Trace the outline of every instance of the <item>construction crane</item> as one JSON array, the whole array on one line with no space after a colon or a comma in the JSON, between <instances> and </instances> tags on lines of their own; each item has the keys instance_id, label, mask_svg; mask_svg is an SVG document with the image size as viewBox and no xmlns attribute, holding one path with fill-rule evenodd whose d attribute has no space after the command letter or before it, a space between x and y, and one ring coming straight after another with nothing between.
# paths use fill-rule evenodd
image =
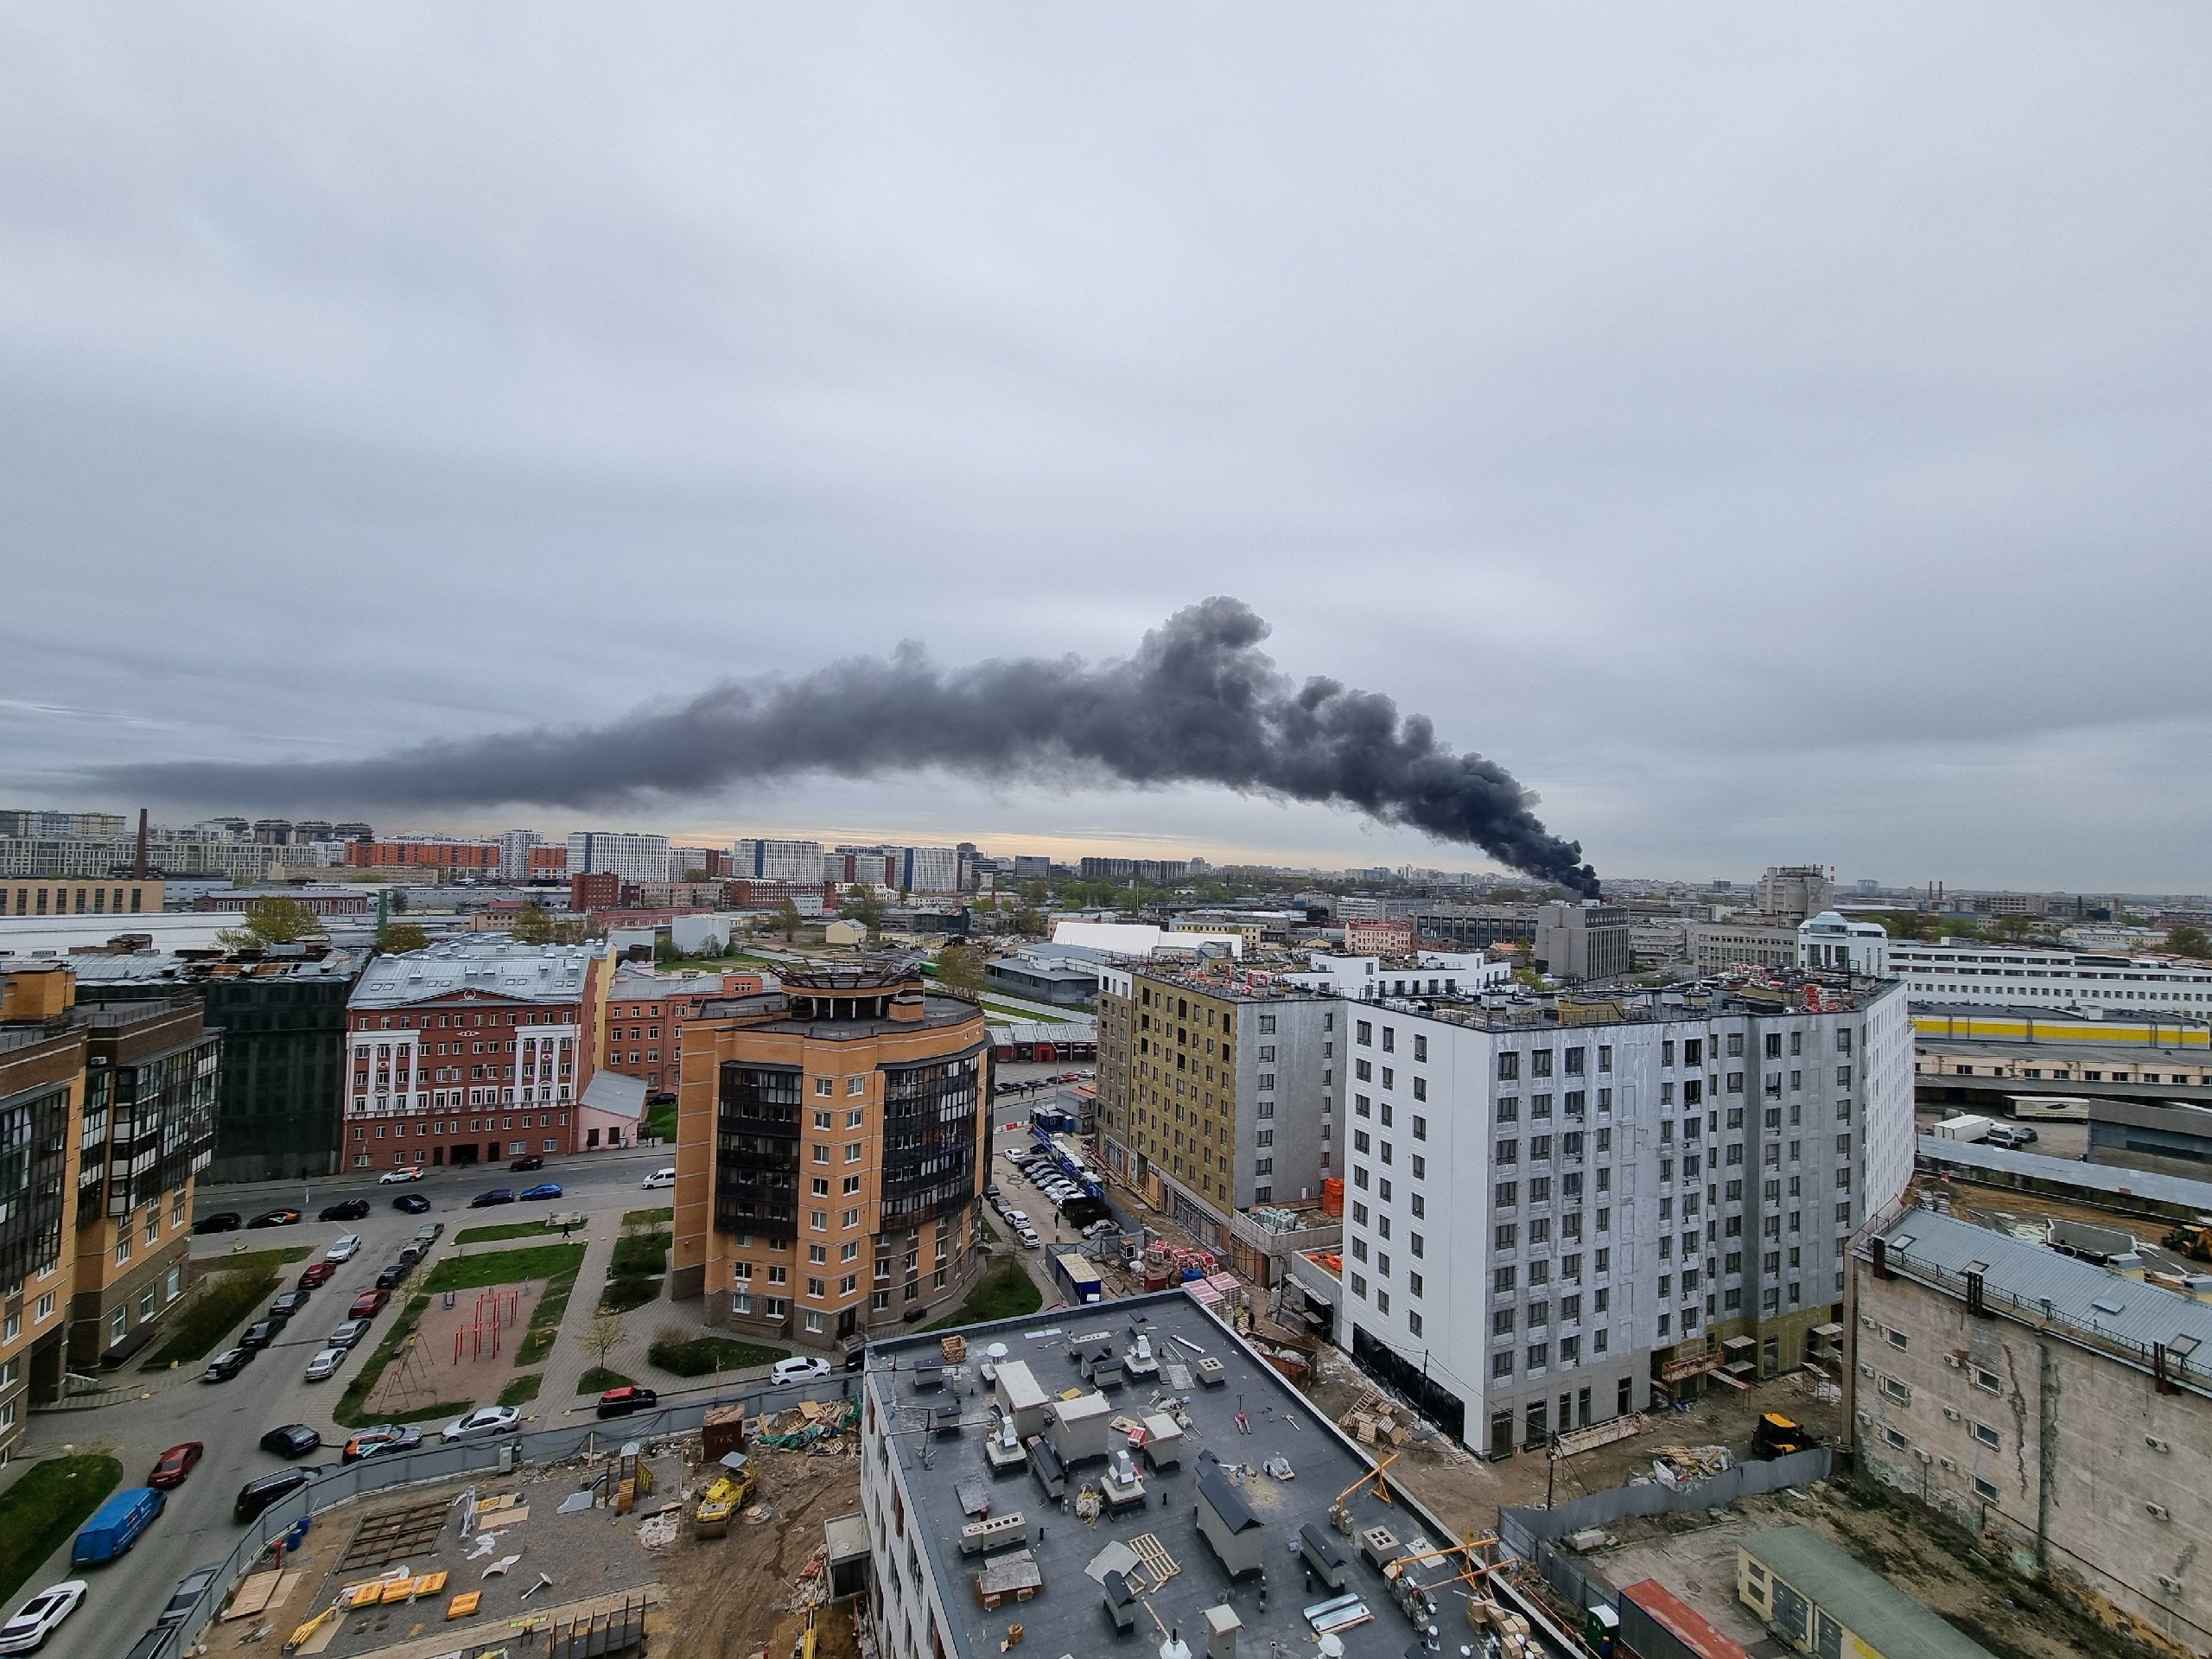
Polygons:
<instances>
[{"instance_id":1,"label":"construction crane","mask_svg":"<svg viewBox=\"0 0 2212 1659\"><path fill-rule=\"evenodd\" d=\"M1395 1450L1390 1455L1353 1483L1337 1497L1327 1512L1330 1523L1338 1530L1348 1535L1351 1530L1351 1514L1347 1500L1371 1481L1377 1497L1385 1503L1395 1503L1382 1473L1401 1454Z\"/></svg>"}]
</instances>

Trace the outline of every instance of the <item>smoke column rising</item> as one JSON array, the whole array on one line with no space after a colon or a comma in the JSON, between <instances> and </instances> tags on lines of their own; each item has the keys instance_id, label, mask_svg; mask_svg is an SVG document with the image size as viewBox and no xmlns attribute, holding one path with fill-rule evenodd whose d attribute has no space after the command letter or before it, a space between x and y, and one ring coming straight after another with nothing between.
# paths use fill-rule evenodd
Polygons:
<instances>
[{"instance_id":1,"label":"smoke column rising","mask_svg":"<svg viewBox=\"0 0 2212 1659\"><path fill-rule=\"evenodd\" d=\"M936 767L998 779L1116 780L1137 785L1205 781L1244 792L1351 807L1377 820L1481 849L1517 870L1593 896L1599 883L1576 843L1550 835L1533 812L1535 798L1496 763L1440 745L1426 716L1401 716L1390 698L1319 677L1294 684L1258 647L1268 626L1243 601L1217 596L1175 613L1128 658L1090 665L1077 658L991 660L963 669L940 669L910 643L887 659L850 658L798 678L721 683L675 709L643 709L604 728L545 728L427 744L356 761L139 765L103 769L99 781L167 799L276 807L349 805L445 808L522 803L575 807L623 805L810 771L859 778Z\"/></svg>"}]
</instances>

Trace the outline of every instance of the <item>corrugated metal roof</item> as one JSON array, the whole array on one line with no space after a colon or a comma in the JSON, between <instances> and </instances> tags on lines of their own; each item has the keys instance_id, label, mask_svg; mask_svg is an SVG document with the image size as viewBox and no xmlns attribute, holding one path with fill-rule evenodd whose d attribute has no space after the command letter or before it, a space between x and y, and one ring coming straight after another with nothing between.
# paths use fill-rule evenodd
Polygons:
<instances>
[{"instance_id":1,"label":"corrugated metal roof","mask_svg":"<svg viewBox=\"0 0 2212 1659\"><path fill-rule=\"evenodd\" d=\"M2114 1196L2150 1198L2212 1216L2212 1185L2147 1171L2101 1166L1929 1136L1918 1137L1918 1153L1923 1161L1949 1161L1966 1167L2002 1172L2069 1183Z\"/></svg>"},{"instance_id":2,"label":"corrugated metal roof","mask_svg":"<svg viewBox=\"0 0 2212 1659\"><path fill-rule=\"evenodd\" d=\"M597 945L528 945L488 935L481 939L458 939L407 954L378 957L367 967L348 1001L351 1007L397 1007L470 991L532 1002L577 1001L582 1000L588 966L604 948Z\"/></svg>"},{"instance_id":3,"label":"corrugated metal roof","mask_svg":"<svg viewBox=\"0 0 2212 1659\"><path fill-rule=\"evenodd\" d=\"M2147 1351L2155 1344L2173 1349L2180 1338L2203 1345L2183 1351L2201 1357L2195 1368L2212 1366L2212 1306L2175 1291L2128 1278L2039 1245L1933 1211L1910 1211L1891 1225L1885 1236L1891 1261L1903 1267L1930 1267L1961 1283L1966 1271L1980 1270L1988 1300L2015 1306L2031 1318L2044 1313L2098 1336Z\"/></svg>"},{"instance_id":4,"label":"corrugated metal roof","mask_svg":"<svg viewBox=\"0 0 2212 1659\"><path fill-rule=\"evenodd\" d=\"M1988 1650L1806 1527L1791 1526L1747 1535L1738 1547L1878 1652L1894 1659L1994 1659Z\"/></svg>"}]
</instances>

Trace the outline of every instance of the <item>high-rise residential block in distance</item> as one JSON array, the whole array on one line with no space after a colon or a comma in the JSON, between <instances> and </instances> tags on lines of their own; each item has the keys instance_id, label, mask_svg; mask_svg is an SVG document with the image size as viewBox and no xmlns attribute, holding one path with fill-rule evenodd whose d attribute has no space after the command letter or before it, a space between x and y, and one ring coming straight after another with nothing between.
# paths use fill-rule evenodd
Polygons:
<instances>
[{"instance_id":1,"label":"high-rise residential block in distance","mask_svg":"<svg viewBox=\"0 0 2212 1659\"><path fill-rule=\"evenodd\" d=\"M1629 912L1618 907L1589 901L1547 903L1539 907L1534 947L1536 965L1548 975L1570 982L1604 981L1629 973L1632 965Z\"/></svg>"},{"instance_id":2,"label":"high-rise residential block in distance","mask_svg":"<svg viewBox=\"0 0 2212 1659\"><path fill-rule=\"evenodd\" d=\"M612 873L626 882L659 882L670 880L670 842L665 836L631 832L576 831L568 836L566 868L569 874Z\"/></svg>"},{"instance_id":3,"label":"high-rise residential block in distance","mask_svg":"<svg viewBox=\"0 0 2212 1659\"><path fill-rule=\"evenodd\" d=\"M1557 997L1471 1003L1394 1001L1349 1007L1345 1249L1335 1339L1476 1450L1497 1457L1697 1388L1706 1372L1770 1376L1840 1339L1847 1249L1854 1232L1901 1199L1913 1164L1912 1038L1904 988L1894 982L1783 971L1763 982L1599 1001Z\"/></svg>"},{"instance_id":4,"label":"high-rise residential block in distance","mask_svg":"<svg viewBox=\"0 0 2212 1659\"><path fill-rule=\"evenodd\" d=\"M496 934L443 942L423 951L376 957L355 985L346 1010L350 1054L345 1077L343 1163L349 1169L488 1163L523 1154L582 1151L604 1144L608 1124L594 1122L585 1100L597 1070L606 991L613 963L603 945L524 945Z\"/></svg>"},{"instance_id":5,"label":"high-rise residential block in distance","mask_svg":"<svg viewBox=\"0 0 2212 1659\"><path fill-rule=\"evenodd\" d=\"M1755 907L1763 914L1791 926L1833 908L1836 891L1831 868L1818 865L1768 867L1754 887Z\"/></svg>"},{"instance_id":6,"label":"high-rise residential block in distance","mask_svg":"<svg viewBox=\"0 0 2212 1659\"><path fill-rule=\"evenodd\" d=\"M1339 1149L1333 1137L1344 1005L1332 995L1242 970L1229 958L1185 966L1100 965L1097 1085L1101 1157L1110 1171L1211 1248L1227 1250L1234 1212L1259 1205L1318 1198Z\"/></svg>"},{"instance_id":7,"label":"high-rise residential block in distance","mask_svg":"<svg viewBox=\"0 0 2212 1659\"><path fill-rule=\"evenodd\" d=\"M734 864L728 874L735 877L817 885L824 879L825 849L819 841L795 839L742 838L734 843Z\"/></svg>"},{"instance_id":8,"label":"high-rise residential block in distance","mask_svg":"<svg viewBox=\"0 0 2212 1659\"><path fill-rule=\"evenodd\" d=\"M988 1161L989 1044L982 1009L973 1002L927 991L915 962L880 958L787 974L778 991L707 1001L683 1025L671 1294L703 1297L706 1321L819 1349L844 1349L958 1306L978 1271L979 1200Z\"/></svg>"}]
</instances>

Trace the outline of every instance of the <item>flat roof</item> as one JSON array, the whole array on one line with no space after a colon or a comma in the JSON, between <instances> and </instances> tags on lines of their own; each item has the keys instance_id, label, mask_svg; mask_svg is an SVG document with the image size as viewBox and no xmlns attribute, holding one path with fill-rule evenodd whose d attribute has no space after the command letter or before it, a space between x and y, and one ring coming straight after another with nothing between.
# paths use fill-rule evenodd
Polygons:
<instances>
[{"instance_id":1,"label":"flat roof","mask_svg":"<svg viewBox=\"0 0 2212 1659\"><path fill-rule=\"evenodd\" d=\"M1995 1659L1987 1649L1805 1526L1790 1526L1751 1535L1739 1540L1739 1548L1880 1653L1929 1659Z\"/></svg>"},{"instance_id":2,"label":"flat roof","mask_svg":"<svg viewBox=\"0 0 2212 1659\"><path fill-rule=\"evenodd\" d=\"M919 1020L901 1020L885 1016L861 1018L792 1015L789 1011L791 997L783 992L764 992L756 995L713 998L702 1003L692 1021L696 1023L736 1017L748 1020L743 1029L798 1035L818 1040L841 1041L952 1027L969 1021L982 1022L983 1012L978 1004L957 997L923 993L924 1015Z\"/></svg>"},{"instance_id":3,"label":"flat roof","mask_svg":"<svg viewBox=\"0 0 2212 1659\"><path fill-rule=\"evenodd\" d=\"M918 1393L907 1373L943 1363L938 1335L900 1338L868 1346L867 1384L899 1423L892 1441L913 1509L909 1535L918 1539L963 1659L995 1659L1009 1621L1026 1626L1025 1645L1044 1656L1103 1652L1113 1640L1102 1619L1103 1585L1084 1573L1103 1550L1148 1536L1180 1570L1142 1599L1131 1650L1151 1651L1162 1640L1152 1616L1203 1653L1206 1609L1227 1603L1240 1619L1239 1653L1311 1653L1314 1638L1300 1610L1339 1593L1319 1586L1308 1595L1293 1544L1309 1524L1332 1540L1346 1560L1345 1592L1360 1595L1374 1623L1344 1634L1350 1653L1399 1656L1416 1637L1380 1572L1360 1557L1357 1532L1386 1525L1407 1550L1453 1546L1458 1537L1394 1485L1387 1505L1366 1484L1351 1499L1355 1535L1335 1533L1325 1518L1332 1500L1375 1468L1366 1453L1248 1346L1179 1289L965 1328L970 1378L995 1342L1030 1367L1047 1393L1087 1387L1071 1356L1078 1343L1126 1351L1140 1323L1163 1370L1160 1378L1134 1377L1106 1395L1110 1414L1141 1421L1173 1394L1189 1416L1175 1469L1156 1473L1137 1459L1147 1502L1088 1525L1059 1508L1027 1470L994 1478L983 1450L992 1424L989 1402L968 1378ZM992 1516L1020 1513L1045 1585L1031 1600L985 1611L972 1582L984 1558L960 1554L957 1540L967 1521L958 1488L980 1483ZM1248 1511L1257 1525L1269 1597L1260 1611L1257 1573L1233 1582L1196 1525L1196 1494L1202 1484ZM1202 1355L1221 1360L1228 1373L1222 1387L1171 1386L1167 1367L1194 1364ZM932 1435L924 1427L938 1406L960 1404L964 1425L957 1440ZM1068 1471L1069 1502L1107 1465L1094 1461ZM1280 1481L1262 1466L1277 1456L1287 1460L1295 1478Z\"/></svg>"},{"instance_id":4,"label":"flat roof","mask_svg":"<svg viewBox=\"0 0 2212 1659\"><path fill-rule=\"evenodd\" d=\"M2189 1209L2195 1213L2212 1216L2212 1185L2156 1172L2087 1163L2028 1152L1995 1148L1980 1142L1967 1142L1923 1135L1917 1138L1916 1154L1923 1165L1948 1164L1961 1168L2068 1185L2120 1199L2150 1199Z\"/></svg>"}]
</instances>

